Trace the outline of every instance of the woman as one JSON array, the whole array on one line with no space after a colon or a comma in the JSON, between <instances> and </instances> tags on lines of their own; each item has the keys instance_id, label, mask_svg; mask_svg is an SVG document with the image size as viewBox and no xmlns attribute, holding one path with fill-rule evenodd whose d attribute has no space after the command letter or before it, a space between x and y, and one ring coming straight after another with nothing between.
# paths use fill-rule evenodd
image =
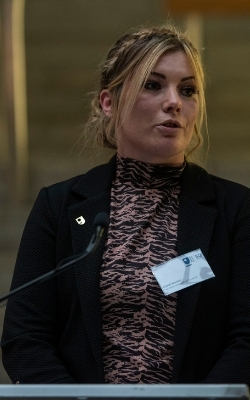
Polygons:
<instances>
[{"instance_id":1,"label":"woman","mask_svg":"<svg viewBox=\"0 0 250 400\"><path fill-rule=\"evenodd\" d=\"M103 65L99 89L92 103L92 116L87 125L87 131L95 135L99 144L117 149L117 153L108 164L97 167L82 175L44 189L40 193L27 222L22 239L12 285L13 289L51 270L64 259L85 249L92 234L92 223L98 211L110 214L109 229L95 253L54 279L9 301L6 313L2 344L4 365L13 382L28 383L250 383L250 253L249 246L250 224L250 193L244 186L209 175L205 170L189 162L193 152L202 142L200 130L205 111L202 67L196 50L185 35L170 27L141 29L123 36L111 48ZM215 276L165 296L150 268L186 254L200 248Z\"/></svg>"}]
</instances>

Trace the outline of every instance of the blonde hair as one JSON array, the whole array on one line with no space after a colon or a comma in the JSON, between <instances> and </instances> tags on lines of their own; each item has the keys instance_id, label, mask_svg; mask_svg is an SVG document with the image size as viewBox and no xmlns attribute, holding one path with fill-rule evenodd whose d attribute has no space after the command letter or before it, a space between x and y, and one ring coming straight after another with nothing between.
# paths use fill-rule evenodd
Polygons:
<instances>
[{"instance_id":1,"label":"blonde hair","mask_svg":"<svg viewBox=\"0 0 250 400\"><path fill-rule=\"evenodd\" d=\"M202 145L203 139L201 133L201 127L204 119L206 123L206 112L204 92L204 74L198 51L191 42L186 34L179 32L174 26L162 26L164 27L146 28L142 28L124 35L112 46L107 55L106 59L101 66L101 74L99 87L95 93L92 103L91 115L85 127L85 134L89 137L94 136L94 142L99 145L111 148L116 149L116 132L126 118L129 114L140 92L159 57L164 53L169 52L183 51L187 56L193 69L197 84L199 105L199 114L196 121L190 146L186 151L186 157L190 159L191 154ZM103 89L107 89L111 94L111 107L112 111L111 116L107 117L103 111L99 100L100 94ZM128 101L124 102L125 92L126 88Z\"/></svg>"}]
</instances>

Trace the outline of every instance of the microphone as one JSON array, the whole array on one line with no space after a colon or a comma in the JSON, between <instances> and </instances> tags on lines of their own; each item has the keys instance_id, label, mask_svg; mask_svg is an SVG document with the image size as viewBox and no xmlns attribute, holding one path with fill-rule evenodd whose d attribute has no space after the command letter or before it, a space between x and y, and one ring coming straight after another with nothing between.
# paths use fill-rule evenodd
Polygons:
<instances>
[{"instance_id":1,"label":"microphone","mask_svg":"<svg viewBox=\"0 0 250 400\"><path fill-rule=\"evenodd\" d=\"M66 268L79 261L83 259L94 252L97 248L104 233L107 231L109 223L109 217L105 212L101 212L96 215L93 223L93 227L95 231L91 238L91 239L86 249L83 253L76 255L71 256L63 260L57 265L55 269L47 273L36 278L0 297L0 303L1 303L11 297L23 290L32 286L39 284L48 280L53 277L58 275Z\"/></svg>"},{"instance_id":2,"label":"microphone","mask_svg":"<svg viewBox=\"0 0 250 400\"><path fill-rule=\"evenodd\" d=\"M96 250L103 235L108 228L109 222L109 217L105 212L101 212L96 215L96 216L93 222L93 227L95 231L95 233L92 237L90 242L87 248L86 247L86 252L89 251L89 255L90 254Z\"/></svg>"}]
</instances>

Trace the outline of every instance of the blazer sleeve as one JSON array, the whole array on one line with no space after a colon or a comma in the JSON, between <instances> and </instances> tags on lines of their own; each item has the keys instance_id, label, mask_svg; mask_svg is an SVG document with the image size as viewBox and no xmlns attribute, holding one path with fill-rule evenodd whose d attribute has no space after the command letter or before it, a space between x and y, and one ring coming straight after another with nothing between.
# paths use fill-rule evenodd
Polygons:
<instances>
[{"instance_id":1,"label":"blazer sleeve","mask_svg":"<svg viewBox=\"0 0 250 400\"><path fill-rule=\"evenodd\" d=\"M6 310L2 340L3 364L13 383L74 383L74 379L69 374L61 359L57 350L57 346L60 336L59 305L55 278L30 288L11 298L8 302ZM46 189L42 189L36 201L25 226L17 258L11 289L15 288L55 268L56 262L56 241L57 223L51 211Z\"/></svg>"},{"instance_id":2,"label":"blazer sleeve","mask_svg":"<svg viewBox=\"0 0 250 400\"><path fill-rule=\"evenodd\" d=\"M231 283L230 300L228 310L227 345L223 353L206 378L205 383L244 383L250 385L250 192L248 189L248 193L235 221L232 238L231 247L231 271L227 271L231 276Z\"/></svg>"}]
</instances>

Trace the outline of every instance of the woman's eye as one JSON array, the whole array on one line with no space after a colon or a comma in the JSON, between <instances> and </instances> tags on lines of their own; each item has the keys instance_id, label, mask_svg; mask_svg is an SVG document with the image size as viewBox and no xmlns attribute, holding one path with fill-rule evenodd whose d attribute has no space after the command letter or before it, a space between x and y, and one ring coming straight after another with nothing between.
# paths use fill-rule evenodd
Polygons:
<instances>
[{"instance_id":1,"label":"woman's eye","mask_svg":"<svg viewBox=\"0 0 250 400\"><path fill-rule=\"evenodd\" d=\"M189 87L185 87L180 90L180 93L185 96L187 97L191 97L195 94L198 94L198 90L194 87L190 87L192 86Z\"/></svg>"},{"instance_id":2,"label":"woman's eye","mask_svg":"<svg viewBox=\"0 0 250 400\"><path fill-rule=\"evenodd\" d=\"M156 91L161 89L161 86L159 82L155 81L147 81L144 86L145 89L150 90Z\"/></svg>"}]
</instances>

